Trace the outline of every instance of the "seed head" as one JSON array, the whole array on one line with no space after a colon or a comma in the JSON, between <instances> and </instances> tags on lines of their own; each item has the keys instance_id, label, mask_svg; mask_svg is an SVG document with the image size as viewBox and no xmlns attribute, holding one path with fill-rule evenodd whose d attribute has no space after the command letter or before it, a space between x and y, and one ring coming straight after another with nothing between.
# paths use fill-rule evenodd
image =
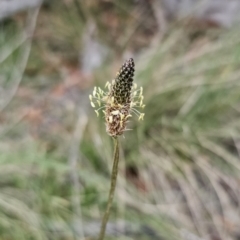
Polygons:
<instances>
[{"instance_id":1,"label":"seed head","mask_svg":"<svg viewBox=\"0 0 240 240\"><path fill-rule=\"evenodd\" d=\"M114 102L118 104L124 104L124 105L131 102L131 91L133 83L133 78L135 69L134 68L134 62L132 58L131 58L123 64L119 71L116 75L115 81L113 81L112 86L112 88L110 94L111 97L114 97Z\"/></svg>"},{"instance_id":2,"label":"seed head","mask_svg":"<svg viewBox=\"0 0 240 240\"><path fill-rule=\"evenodd\" d=\"M113 79L111 83L107 82L106 87L108 88L108 92L106 93L100 88L95 87L93 91L93 95L89 96L91 104L94 109L97 104L100 108L94 111L99 115L99 110L106 108L103 112L105 116L106 124L106 130L109 135L113 137L116 137L123 134L123 132L127 130L126 127L129 118L132 117L131 113L135 113L139 118L139 120L143 120L144 114L139 112L136 108L144 108L143 101L143 97L142 93L143 91L142 87L137 90L137 84L133 84L134 68L134 60L131 58L125 62L117 73L115 79Z\"/></svg>"}]
</instances>

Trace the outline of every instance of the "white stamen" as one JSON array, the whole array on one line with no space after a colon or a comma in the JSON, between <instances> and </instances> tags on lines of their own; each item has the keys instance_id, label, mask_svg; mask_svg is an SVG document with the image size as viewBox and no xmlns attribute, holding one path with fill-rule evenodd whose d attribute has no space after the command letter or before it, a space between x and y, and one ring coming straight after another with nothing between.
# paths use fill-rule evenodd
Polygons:
<instances>
[{"instance_id":1,"label":"white stamen","mask_svg":"<svg viewBox=\"0 0 240 240\"><path fill-rule=\"evenodd\" d=\"M112 123L113 121L113 117L111 116L109 116L109 122Z\"/></svg>"},{"instance_id":2,"label":"white stamen","mask_svg":"<svg viewBox=\"0 0 240 240\"><path fill-rule=\"evenodd\" d=\"M95 111L97 115L98 118L99 114L97 110L95 110Z\"/></svg>"},{"instance_id":3,"label":"white stamen","mask_svg":"<svg viewBox=\"0 0 240 240\"><path fill-rule=\"evenodd\" d=\"M111 104L115 103L114 102L114 97L112 97L111 100Z\"/></svg>"},{"instance_id":4,"label":"white stamen","mask_svg":"<svg viewBox=\"0 0 240 240\"><path fill-rule=\"evenodd\" d=\"M139 117L139 120L143 120L143 118L145 114L143 113L141 113Z\"/></svg>"}]
</instances>

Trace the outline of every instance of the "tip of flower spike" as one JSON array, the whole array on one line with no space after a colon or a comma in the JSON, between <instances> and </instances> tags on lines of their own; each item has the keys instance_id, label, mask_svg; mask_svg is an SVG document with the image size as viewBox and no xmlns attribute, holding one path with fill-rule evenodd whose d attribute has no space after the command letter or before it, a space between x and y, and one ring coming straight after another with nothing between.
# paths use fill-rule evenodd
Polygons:
<instances>
[{"instance_id":1,"label":"tip of flower spike","mask_svg":"<svg viewBox=\"0 0 240 240\"><path fill-rule=\"evenodd\" d=\"M133 64L134 66L134 62L133 58L130 58L128 61L128 62Z\"/></svg>"},{"instance_id":2,"label":"tip of flower spike","mask_svg":"<svg viewBox=\"0 0 240 240\"><path fill-rule=\"evenodd\" d=\"M117 76L124 79L125 78L129 78L133 77L135 68L134 60L131 57L129 60L125 61L125 62L122 66L117 74Z\"/></svg>"},{"instance_id":3,"label":"tip of flower spike","mask_svg":"<svg viewBox=\"0 0 240 240\"><path fill-rule=\"evenodd\" d=\"M124 65L134 68L135 66L133 58L131 58L127 60L124 64Z\"/></svg>"}]
</instances>

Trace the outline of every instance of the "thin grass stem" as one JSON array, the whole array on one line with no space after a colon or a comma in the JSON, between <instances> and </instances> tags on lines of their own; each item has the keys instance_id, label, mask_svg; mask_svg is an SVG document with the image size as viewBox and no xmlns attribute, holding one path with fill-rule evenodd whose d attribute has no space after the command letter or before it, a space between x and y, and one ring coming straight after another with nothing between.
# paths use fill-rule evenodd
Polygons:
<instances>
[{"instance_id":1,"label":"thin grass stem","mask_svg":"<svg viewBox=\"0 0 240 240\"><path fill-rule=\"evenodd\" d=\"M114 139L113 137L114 143L114 150L113 163L111 179L111 185L108 198L107 207L102 220L101 229L100 231L98 240L102 240L104 239L106 227L108 220L112 204L115 190L117 179L118 170L119 156L119 144L118 139L116 136Z\"/></svg>"}]
</instances>

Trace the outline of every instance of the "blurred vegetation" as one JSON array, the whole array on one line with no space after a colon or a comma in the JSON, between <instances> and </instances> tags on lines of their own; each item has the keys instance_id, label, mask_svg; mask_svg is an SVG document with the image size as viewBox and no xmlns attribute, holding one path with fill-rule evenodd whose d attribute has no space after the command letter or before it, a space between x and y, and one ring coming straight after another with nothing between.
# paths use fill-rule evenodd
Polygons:
<instances>
[{"instance_id":1,"label":"blurred vegetation","mask_svg":"<svg viewBox=\"0 0 240 240\"><path fill-rule=\"evenodd\" d=\"M0 23L0 70L1 92L0 105L1 109L0 178L0 239L6 240L59 239L82 239L79 230L84 229L86 239L95 239L100 224L100 220L106 205L110 175L112 151L111 139L106 135L103 119L95 117L94 112L88 109L88 92L96 85L104 85L106 81L112 79L124 56L133 55L136 63L136 82L144 87L145 103L145 120L140 123L136 121L130 123L132 131L126 132L125 138L121 138L121 152L120 175L108 231L108 239L157 239L162 240L191 239L239 239L239 209L240 143L239 139L240 123L240 87L239 83L240 49L239 28L236 26L229 30L208 28L200 30L182 22L172 23L163 38L158 40L157 26L148 2L140 1L136 4L131 1L87 1L83 6L77 1L55 1L45 3L38 14L29 57L23 73L21 71L23 57L29 43L24 34L28 28L30 14L21 13ZM102 61L102 66L92 69L91 75L84 73L84 54L87 54L84 39L92 22L95 27L93 36L107 51L107 56ZM76 153L77 162L72 161ZM75 199L80 206L77 210ZM20 76L19 81L14 76ZM86 123L80 122L86 118Z\"/></svg>"}]
</instances>

